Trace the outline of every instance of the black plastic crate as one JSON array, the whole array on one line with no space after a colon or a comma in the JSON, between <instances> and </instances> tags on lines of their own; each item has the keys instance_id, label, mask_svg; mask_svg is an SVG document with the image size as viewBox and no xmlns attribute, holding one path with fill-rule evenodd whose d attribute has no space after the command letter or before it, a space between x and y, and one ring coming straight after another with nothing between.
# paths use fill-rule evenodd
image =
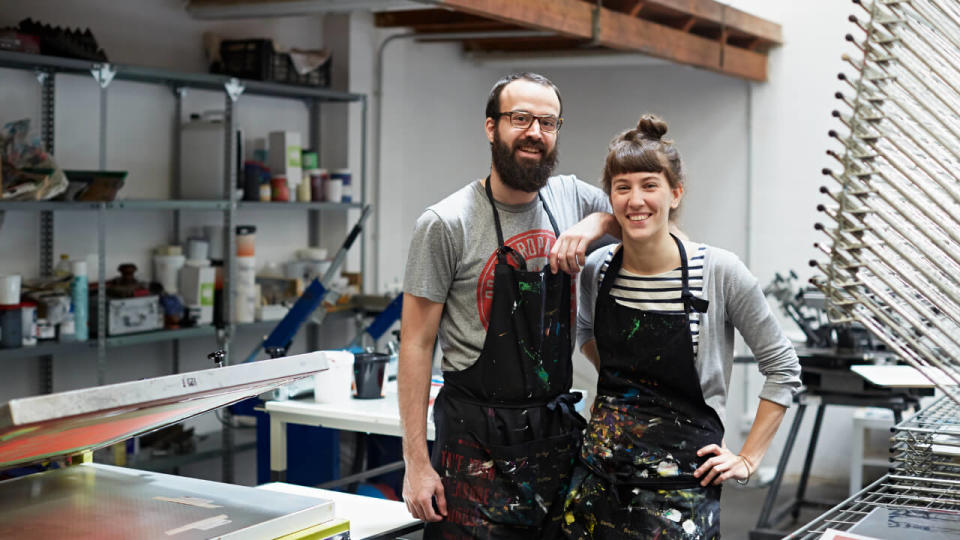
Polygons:
<instances>
[{"instance_id":1,"label":"black plastic crate","mask_svg":"<svg viewBox=\"0 0 960 540\"><path fill-rule=\"evenodd\" d=\"M222 65L220 69L222 73L241 78L313 86L326 87L330 86L330 58L321 66L306 74L302 75L297 72L289 54L275 52L271 40L257 39L248 40L224 40L220 46Z\"/></svg>"},{"instance_id":2,"label":"black plastic crate","mask_svg":"<svg viewBox=\"0 0 960 540\"><path fill-rule=\"evenodd\" d=\"M330 68L332 59L329 59L317 68L307 73L302 75L298 73L289 54L285 53L274 53L272 61L272 81L311 86L328 87L330 83Z\"/></svg>"},{"instance_id":3,"label":"black plastic crate","mask_svg":"<svg viewBox=\"0 0 960 540\"><path fill-rule=\"evenodd\" d=\"M272 60L275 55L272 40L258 39L248 40L225 40L220 43L220 52L222 64L221 69L222 73L241 78L257 80L273 80L273 64Z\"/></svg>"}]
</instances>

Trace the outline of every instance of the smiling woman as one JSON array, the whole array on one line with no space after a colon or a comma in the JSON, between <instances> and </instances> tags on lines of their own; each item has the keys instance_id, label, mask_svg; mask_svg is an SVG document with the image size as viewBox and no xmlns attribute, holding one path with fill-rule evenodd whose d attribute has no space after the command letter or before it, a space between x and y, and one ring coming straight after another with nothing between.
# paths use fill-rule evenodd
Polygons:
<instances>
[{"instance_id":1,"label":"smiling woman","mask_svg":"<svg viewBox=\"0 0 960 540\"><path fill-rule=\"evenodd\" d=\"M670 233L670 221L684 194L684 176L679 152L671 140L665 139L666 123L652 115L644 115L636 128L622 133L612 140L604 167L603 184L622 232L622 244L590 254L581 279L577 336L581 349L599 370L598 393L581 447L580 464L573 474L565 508L564 532L571 538L605 538L652 537L709 539L719 537L720 483L731 478L744 484L764 455L799 384L799 364L795 353L777 324L754 277L731 252L681 239ZM754 424L739 454L732 453L723 442L724 405L733 360L733 328L739 329L767 380Z\"/></svg>"}]
</instances>

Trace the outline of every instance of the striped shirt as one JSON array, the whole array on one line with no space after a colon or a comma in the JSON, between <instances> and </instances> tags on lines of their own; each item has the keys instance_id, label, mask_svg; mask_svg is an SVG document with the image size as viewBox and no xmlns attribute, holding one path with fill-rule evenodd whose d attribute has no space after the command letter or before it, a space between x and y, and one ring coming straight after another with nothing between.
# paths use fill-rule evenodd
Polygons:
<instances>
[{"instance_id":1,"label":"striped shirt","mask_svg":"<svg viewBox=\"0 0 960 540\"><path fill-rule=\"evenodd\" d=\"M611 287L610 294L619 304L629 308L660 313L678 315L685 313L681 297L682 287L682 271L679 267L671 271L651 276L639 275L628 271L621 267L619 274ZM703 297L703 269L705 246L701 244L692 252L688 254L688 287L694 296ZM694 356L698 350L700 313L692 310L689 316ZM614 250L610 250L599 273L598 286L603 281L606 270L614 255Z\"/></svg>"}]
</instances>

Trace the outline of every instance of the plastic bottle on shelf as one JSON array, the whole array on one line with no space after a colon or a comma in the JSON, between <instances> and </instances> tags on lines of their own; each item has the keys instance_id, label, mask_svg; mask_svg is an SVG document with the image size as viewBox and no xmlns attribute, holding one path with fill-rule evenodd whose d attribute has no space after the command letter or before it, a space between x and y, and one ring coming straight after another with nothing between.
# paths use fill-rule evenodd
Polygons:
<instances>
[{"instance_id":1,"label":"plastic bottle on shelf","mask_svg":"<svg viewBox=\"0 0 960 540\"><path fill-rule=\"evenodd\" d=\"M88 281L86 261L73 261L71 266L73 277L71 283L71 292L74 316L74 331L77 341L86 341L88 338L88 297L89 293L88 288Z\"/></svg>"},{"instance_id":2,"label":"plastic bottle on shelf","mask_svg":"<svg viewBox=\"0 0 960 540\"><path fill-rule=\"evenodd\" d=\"M71 276L71 264L68 254L61 254L60 259L56 265L54 269L53 275L57 278L65 278Z\"/></svg>"}]
</instances>

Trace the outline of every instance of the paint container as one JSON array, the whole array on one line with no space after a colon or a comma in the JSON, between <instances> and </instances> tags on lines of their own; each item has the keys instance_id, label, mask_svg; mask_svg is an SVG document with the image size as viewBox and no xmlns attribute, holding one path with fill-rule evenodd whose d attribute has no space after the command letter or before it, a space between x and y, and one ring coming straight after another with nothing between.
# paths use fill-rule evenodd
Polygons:
<instances>
[{"instance_id":1,"label":"paint container","mask_svg":"<svg viewBox=\"0 0 960 540\"><path fill-rule=\"evenodd\" d=\"M186 259L185 255L154 255L153 260L155 281L159 282L167 294L174 294L178 293L178 276L185 263Z\"/></svg>"},{"instance_id":2,"label":"paint container","mask_svg":"<svg viewBox=\"0 0 960 540\"><path fill-rule=\"evenodd\" d=\"M209 259L209 242L203 238L193 237L187 239L187 249L186 258L187 260L198 261Z\"/></svg>"},{"instance_id":3,"label":"paint container","mask_svg":"<svg viewBox=\"0 0 960 540\"><path fill-rule=\"evenodd\" d=\"M316 202L320 202L324 200L324 184L329 178L329 172L325 169L313 169L309 171L309 181L311 192L311 201Z\"/></svg>"},{"instance_id":4,"label":"paint container","mask_svg":"<svg viewBox=\"0 0 960 540\"><path fill-rule=\"evenodd\" d=\"M236 254L238 258L243 257L253 257L255 254L255 249L256 227L252 225L240 225L235 228L236 236Z\"/></svg>"},{"instance_id":5,"label":"paint container","mask_svg":"<svg viewBox=\"0 0 960 540\"><path fill-rule=\"evenodd\" d=\"M353 201L352 192L352 175L350 169L337 169L332 171L330 176L331 180L340 180L342 185L342 195L339 202L349 203Z\"/></svg>"},{"instance_id":6,"label":"paint container","mask_svg":"<svg viewBox=\"0 0 960 540\"><path fill-rule=\"evenodd\" d=\"M71 297L74 315L75 333L77 341L87 341L89 336L88 323L89 297L89 290L86 261L74 261L70 264L73 276L71 283Z\"/></svg>"},{"instance_id":7,"label":"paint container","mask_svg":"<svg viewBox=\"0 0 960 540\"><path fill-rule=\"evenodd\" d=\"M38 318L36 322L36 339L43 341L52 340L56 338L56 327L45 318Z\"/></svg>"},{"instance_id":8,"label":"paint container","mask_svg":"<svg viewBox=\"0 0 960 540\"><path fill-rule=\"evenodd\" d=\"M324 185L324 197L327 202L336 203L342 202L343 194L343 184L342 179L336 179L332 177L326 181Z\"/></svg>"},{"instance_id":9,"label":"paint container","mask_svg":"<svg viewBox=\"0 0 960 540\"><path fill-rule=\"evenodd\" d=\"M209 243L209 259L216 261L222 261L224 258L224 229L222 225L207 225L203 227L204 235Z\"/></svg>"},{"instance_id":10,"label":"paint container","mask_svg":"<svg viewBox=\"0 0 960 540\"><path fill-rule=\"evenodd\" d=\"M58 326L58 341L65 342L76 341L76 334L74 318L71 311L61 322Z\"/></svg>"},{"instance_id":11,"label":"paint container","mask_svg":"<svg viewBox=\"0 0 960 540\"><path fill-rule=\"evenodd\" d=\"M331 265L331 261L327 260L327 249L311 247L298 249L296 253L297 263L302 263L301 277L308 282L315 278L322 278Z\"/></svg>"},{"instance_id":12,"label":"paint container","mask_svg":"<svg viewBox=\"0 0 960 540\"><path fill-rule=\"evenodd\" d=\"M386 371L389 360L389 355L378 353L362 353L355 355L353 368L354 378L352 389L353 397L359 399L374 399L384 397L384 384L386 380Z\"/></svg>"},{"instance_id":13,"label":"paint container","mask_svg":"<svg viewBox=\"0 0 960 540\"><path fill-rule=\"evenodd\" d=\"M21 283L21 275L6 275L0 277L0 305L19 305L20 301Z\"/></svg>"},{"instance_id":14,"label":"paint container","mask_svg":"<svg viewBox=\"0 0 960 540\"><path fill-rule=\"evenodd\" d=\"M296 196L297 202L311 202L311 192L312 186L310 180L302 182L296 186Z\"/></svg>"},{"instance_id":15,"label":"paint container","mask_svg":"<svg viewBox=\"0 0 960 540\"><path fill-rule=\"evenodd\" d=\"M37 334L36 324L37 318L37 304L33 302L25 302L21 304L22 342L22 346L34 346L38 343L36 338Z\"/></svg>"},{"instance_id":16,"label":"paint container","mask_svg":"<svg viewBox=\"0 0 960 540\"><path fill-rule=\"evenodd\" d=\"M254 322L257 302L259 296L255 281L255 256L236 257L236 285L234 291L234 314L235 322L242 323Z\"/></svg>"},{"instance_id":17,"label":"paint container","mask_svg":"<svg viewBox=\"0 0 960 540\"><path fill-rule=\"evenodd\" d=\"M324 351L329 368L314 375L314 400L318 403L330 403L343 402L349 400L352 394L352 383L354 355L346 351Z\"/></svg>"},{"instance_id":18,"label":"paint container","mask_svg":"<svg viewBox=\"0 0 960 540\"><path fill-rule=\"evenodd\" d=\"M0 333L3 333L0 337L0 348L18 348L22 346L22 332L23 326L20 303L13 305L0 305Z\"/></svg>"},{"instance_id":19,"label":"paint container","mask_svg":"<svg viewBox=\"0 0 960 540\"><path fill-rule=\"evenodd\" d=\"M290 202L290 190L285 176L274 176L271 180L270 184L271 188L271 201L278 202Z\"/></svg>"}]
</instances>

